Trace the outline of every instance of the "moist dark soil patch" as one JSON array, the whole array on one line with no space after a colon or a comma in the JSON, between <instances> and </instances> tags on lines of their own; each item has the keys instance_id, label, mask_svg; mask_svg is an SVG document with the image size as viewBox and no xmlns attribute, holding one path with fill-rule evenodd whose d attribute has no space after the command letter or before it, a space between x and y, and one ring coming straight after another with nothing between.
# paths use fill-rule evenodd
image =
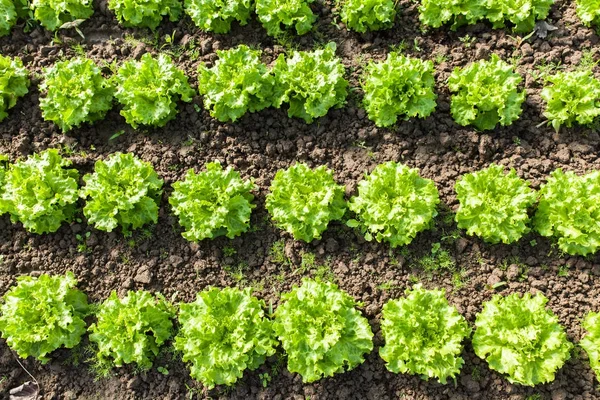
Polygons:
<instances>
[{"instance_id":1,"label":"moist dark soil patch","mask_svg":"<svg viewBox=\"0 0 600 400\"><path fill-rule=\"evenodd\" d=\"M66 225L53 235L32 235L0 216L0 295L12 285L17 275L74 272L92 301L105 299L113 289L122 295L129 289L146 289L161 292L180 301L191 301L205 286L253 285L257 295L276 307L279 295L306 275L332 278L362 304L375 334L375 349L357 369L313 384L302 384L300 377L285 370L285 358L273 357L255 372L248 372L236 386L206 392L188 376L186 368L167 348L155 363L169 370L168 376L154 370L139 374L127 367L100 381L89 371L85 344L74 351L57 351L53 361L44 366L30 360L22 362L39 381L44 399L181 399L189 396L240 399L525 399L533 395L552 400L598 398L595 379L585 355L580 350L558 373L555 383L529 388L510 384L475 356L469 342L464 351L465 364L455 384L442 385L409 375L388 373L377 352L383 341L379 328L380 309L387 300L398 297L418 279L427 287L445 287L450 301L472 323L483 302L496 293L542 291L574 342L582 337L580 320L589 310L599 310L600 257L565 257L548 241L532 233L513 246L491 246L457 231L450 210L457 207L453 186L459 176L494 162L513 167L537 189L552 170L559 167L581 173L600 168L598 131L580 128L566 129L559 134L543 123L540 84L535 75L536 67L552 62L571 68L580 62L585 49L598 49L599 37L576 19L574 2L557 0L547 20L559 28L545 39L533 37L519 46L507 30L494 30L482 23L453 32L446 28L421 33L416 4L401 0L399 17L392 30L362 35L348 32L335 17L333 3L318 3L313 7L319 16L315 33L283 42L302 50L335 40L352 86L357 88L362 67L370 59L382 60L391 47L404 43L407 54L436 61L438 109L429 119L400 122L393 130L376 128L359 106L363 94L353 90L346 106L309 125L287 117L285 110L267 110L246 116L233 126L212 120L197 97L192 104L181 104L179 117L161 129L133 131L114 108L103 121L64 134L40 117L38 84L43 69L57 60L83 52L110 69L110 64L161 50L171 54L196 85L196 68L201 62L213 63L217 51L243 43L263 48L265 61L270 63L285 47L267 36L256 19L245 27L235 26L229 35L201 34L187 17L177 24L163 23L156 36L146 31L120 28L103 0L99 0L93 17L81 25L85 40L72 30L53 35L38 28L27 34L18 26L10 36L0 39L1 54L22 57L33 76L31 89L0 125L0 151L15 159L51 147L60 147L82 173L92 171L94 162L114 152L132 152L151 163L166 182L158 224L125 240L120 233L97 232L83 222ZM402 161L437 183L444 206L434 228L420 235L408 248L391 251L386 244L369 243L341 223L333 223L320 240L308 245L300 243L270 224L263 202L274 173L297 160L330 167L351 196L363 174L386 160ZM216 159L239 170L244 178L254 177L259 188L251 231L234 240L220 239L194 244L186 242L167 202L170 184L183 177L188 168L202 169L203 164ZM511 126L484 133L455 125L449 113L449 94L444 83L453 68L488 56L493 52L515 62L528 95L521 118ZM7 397L7 391L29 379L0 339L0 391ZM455 262L454 269L430 272L423 270L423 257L430 256L433 243L439 243ZM259 374L270 373L271 381L264 388ZM76 237L91 232L85 243ZM494 291L491 286L499 282L507 282ZM316 255L310 264L307 253ZM167 44L165 34L175 39Z\"/></svg>"}]
</instances>

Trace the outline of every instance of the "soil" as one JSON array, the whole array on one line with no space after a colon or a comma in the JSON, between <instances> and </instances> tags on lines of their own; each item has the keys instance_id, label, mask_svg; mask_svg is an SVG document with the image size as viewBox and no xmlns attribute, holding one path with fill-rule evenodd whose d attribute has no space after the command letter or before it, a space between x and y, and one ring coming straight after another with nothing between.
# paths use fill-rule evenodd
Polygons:
<instances>
[{"instance_id":1,"label":"soil","mask_svg":"<svg viewBox=\"0 0 600 400\"><path fill-rule=\"evenodd\" d=\"M164 21L156 36L148 31L120 28L104 0L99 0L93 17L80 26L84 39L71 29L54 35L38 28L26 34L20 26L0 41L1 54L21 57L32 74L32 88L0 125L0 151L14 159L51 147L60 147L82 174L92 171L95 161L117 151L132 152L151 163L166 182L158 224L125 240L119 232L103 233L80 222L65 225L53 235L33 235L0 216L0 295L10 287L17 275L74 272L92 301L101 301L114 289L121 295L131 288L158 291L178 301L193 301L196 292L207 286L251 285L259 296L277 307L278 295L299 282L303 274L330 276L359 302L375 333L375 349L357 369L313 384L303 384L299 376L285 371L285 358L274 356L255 372L249 372L232 388L218 388L209 392L189 378L185 365L166 350L155 363L169 370L168 376L158 372L136 373L130 367L115 371L111 377L98 381L88 367L85 343L73 352L59 350L47 366L27 359L22 364L37 378L45 399L178 399L190 396L238 399L512 399L538 398L555 400L600 398L586 355L577 349L552 383L531 388L514 385L488 368L467 343L463 355L466 362L455 384L443 385L414 376L389 373L377 353L383 343L379 323L381 306L418 280L426 287L445 287L450 302L473 324L476 313L494 293L543 292L574 343L582 337L581 318L590 310L599 311L600 257L569 257L561 254L550 241L531 233L515 245L488 245L457 230L451 215L457 204L453 187L458 176L494 162L513 167L536 189L556 167L581 173L600 168L598 131L577 127L556 133L544 123L537 67L552 62L571 68L580 62L585 49L598 49L599 37L577 20L574 1L557 0L547 21L559 28L543 40L534 36L519 44L508 30L494 30L484 22L452 32L448 27L421 33L416 3L402 0L394 29L362 35L348 32L337 19L333 2L312 4L319 17L315 32L289 41L300 50L334 40L352 86L358 88L361 69L368 60L382 60L391 47L405 43L408 55L436 60L438 108L430 118L400 122L392 129L377 129L360 107L361 90L351 92L347 105L308 125L297 119L288 119L286 110L269 109L243 117L237 124L222 124L210 117L197 96L192 104L180 104L179 116L162 129L134 130L126 125L116 106L104 120L63 135L56 126L40 118L38 85L44 67L82 51L99 62L110 64L160 51L169 52L195 85L197 65L215 62L216 52L242 43L262 47L267 64L285 49L266 34L256 19L242 27L235 25L230 35L201 34L187 17L175 24ZM379 163L392 160L404 162L438 184L443 205L435 226L404 249L390 250L388 245L368 242L342 223L333 223L320 240L307 245L296 241L270 224L263 201L275 172L299 160L314 166L326 164L352 196L359 180ZM233 240L222 238L197 244L186 242L167 202L171 184L182 177L189 168L200 170L205 163L216 159L239 170L244 178L254 177L259 188L251 231ZM521 118L511 126L484 133L454 124L449 112L449 93L444 83L452 69L493 54L515 61L528 95ZM8 390L30 379L16 361L4 341L0 339L0 392L7 397ZM456 266L440 271L425 271L421 264L436 242L449 253ZM304 253L315 254L315 264L306 263L300 268ZM264 388L259 375L268 372L272 378ZM280 245L283 254L273 255L272 249ZM507 282L495 290L490 287L499 282ZM89 232L88 240L76 239Z\"/></svg>"}]
</instances>

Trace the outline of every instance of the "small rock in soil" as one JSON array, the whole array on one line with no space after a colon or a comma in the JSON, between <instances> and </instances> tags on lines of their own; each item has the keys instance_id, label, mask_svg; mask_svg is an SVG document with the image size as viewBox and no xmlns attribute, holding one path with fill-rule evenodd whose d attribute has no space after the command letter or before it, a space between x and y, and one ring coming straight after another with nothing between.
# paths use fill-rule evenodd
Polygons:
<instances>
[{"instance_id":1,"label":"small rock in soil","mask_svg":"<svg viewBox=\"0 0 600 400\"><path fill-rule=\"evenodd\" d=\"M137 272L134 278L134 281L144 284L148 284L151 282L152 278L152 273L149 271L147 266L142 266Z\"/></svg>"}]
</instances>

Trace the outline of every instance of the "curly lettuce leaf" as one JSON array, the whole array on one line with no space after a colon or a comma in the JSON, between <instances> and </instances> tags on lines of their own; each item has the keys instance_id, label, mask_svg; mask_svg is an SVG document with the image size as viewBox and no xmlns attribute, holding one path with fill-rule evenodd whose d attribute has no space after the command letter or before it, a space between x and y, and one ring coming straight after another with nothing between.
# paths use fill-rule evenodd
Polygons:
<instances>
[{"instance_id":1,"label":"curly lettuce leaf","mask_svg":"<svg viewBox=\"0 0 600 400\"><path fill-rule=\"evenodd\" d=\"M317 17L311 10L310 5L315 0L256 0L256 13L260 22L266 30L268 35L276 37L283 35L286 31L281 28L294 28L298 35L304 35L310 31Z\"/></svg>"},{"instance_id":2,"label":"curly lettuce leaf","mask_svg":"<svg viewBox=\"0 0 600 400\"><path fill-rule=\"evenodd\" d=\"M232 385L243 376L245 369L254 370L264 363L267 357L274 354L277 344L272 327L272 322L264 316L264 302L251 295L251 288L243 290L235 288L208 288L198 294L195 302L180 305L179 319L180 329L175 339L174 348L183 353L183 362L190 362L190 375L210 389L219 384Z\"/></svg>"},{"instance_id":3,"label":"curly lettuce leaf","mask_svg":"<svg viewBox=\"0 0 600 400\"><path fill-rule=\"evenodd\" d=\"M288 356L288 371L299 373L305 383L311 382L353 369L364 361L364 355L373 349L373 334L366 318L355 308L356 304L352 297L338 288L336 284L304 279L301 287L296 287L281 296L282 304L277 308L273 325L274 330Z\"/></svg>"},{"instance_id":4,"label":"curly lettuce leaf","mask_svg":"<svg viewBox=\"0 0 600 400\"><path fill-rule=\"evenodd\" d=\"M589 358L590 365L598 380L600 380L600 313L589 312L583 321L583 328L587 331L585 335L578 344L586 351Z\"/></svg>"},{"instance_id":5,"label":"curly lettuce leaf","mask_svg":"<svg viewBox=\"0 0 600 400\"><path fill-rule=\"evenodd\" d=\"M197 27L199 27L202 31L213 32L222 34L227 33L231 30L231 24L234 20L238 21L241 26L246 25L253 9L253 2L250 0L185 0L185 11L190 17Z\"/></svg>"},{"instance_id":6,"label":"curly lettuce leaf","mask_svg":"<svg viewBox=\"0 0 600 400\"><path fill-rule=\"evenodd\" d=\"M0 0L0 37L4 36L9 34L12 28L16 23L18 18L17 11L15 5L12 0Z\"/></svg>"},{"instance_id":7,"label":"curly lettuce leaf","mask_svg":"<svg viewBox=\"0 0 600 400\"><path fill-rule=\"evenodd\" d=\"M132 154L115 153L105 161L100 160L95 163L95 172L84 176L85 185L80 192L80 196L87 200L83 212L89 223L97 229L110 232L120 226L125 236L129 235L131 231L150 223L156 223L158 219L158 207L162 191L163 180L158 177L151 164L143 161Z\"/></svg>"},{"instance_id":8,"label":"curly lettuce leaf","mask_svg":"<svg viewBox=\"0 0 600 400\"><path fill-rule=\"evenodd\" d=\"M533 297L528 292L522 296L515 293L505 297L497 295L484 304L483 310L477 315L475 323L476 327L472 340L474 351L481 358L486 360L490 368L505 375L510 382L528 386L552 382L555 378L555 373L570 357L570 351L573 346L568 340L565 332L558 322L558 317L545 308L548 299L540 293Z\"/></svg>"},{"instance_id":9,"label":"curly lettuce leaf","mask_svg":"<svg viewBox=\"0 0 600 400\"><path fill-rule=\"evenodd\" d=\"M34 18L39 21L42 26L51 31L55 31L60 28L63 24L77 20L85 20L92 16L94 12L92 0L32 0L31 5L34 11Z\"/></svg>"},{"instance_id":10,"label":"curly lettuce leaf","mask_svg":"<svg viewBox=\"0 0 600 400\"><path fill-rule=\"evenodd\" d=\"M81 337L86 331L85 317L89 312L87 296L76 288L77 281L72 272L68 272L64 275L51 276L43 273L39 277L25 276L17 277L17 285L7 291L3 297L0 307L0 332L10 348L16 352L21 358L34 357L44 364L50 360L49 354L59 348L74 348L80 341Z\"/></svg>"},{"instance_id":11,"label":"curly lettuce leaf","mask_svg":"<svg viewBox=\"0 0 600 400\"><path fill-rule=\"evenodd\" d=\"M340 14L341 20L346 24L347 28L360 33L364 33L368 30L373 31L390 28L393 24L396 15L395 2L391 0L344 0Z\"/></svg>"},{"instance_id":12,"label":"curly lettuce leaf","mask_svg":"<svg viewBox=\"0 0 600 400\"><path fill-rule=\"evenodd\" d=\"M119 22L126 27L135 27L148 28L152 30L156 29L161 22L164 16L167 16L171 22L175 22L179 20L183 11L183 7L180 0L108 0L108 6L115 14Z\"/></svg>"},{"instance_id":13,"label":"curly lettuce leaf","mask_svg":"<svg viewBox=\"0 0 600 400\"><path fill-rule=\"evenodd\" d=\"M24 67L21 59L17 57L13 58L0 55L0 121L4 120L8 115L7 111L15 106L18 99L28 93L28 89L30 82L28 75L28 71Z\"/></svg>"},{"instance_id":14,"label":"curly lettuce leaf","mask_svg":"<svg viewBox=\"0 0 600 400\"><path fill-rule=\"evenodd\" d=\"M592 24L600 28L600 0L576 0L576 11L578 16L581 20L584 25L590 27Z\"/></svg>"}]
</instances>

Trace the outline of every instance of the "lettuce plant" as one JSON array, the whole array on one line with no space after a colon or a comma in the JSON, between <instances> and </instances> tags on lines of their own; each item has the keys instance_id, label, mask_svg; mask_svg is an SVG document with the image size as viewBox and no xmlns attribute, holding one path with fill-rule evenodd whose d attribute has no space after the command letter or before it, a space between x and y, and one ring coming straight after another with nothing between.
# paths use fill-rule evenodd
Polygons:
<instances>
[{"instance_id":1,"label":"lettuce plant","mask_svg":"<svg viewBox=\"0 0 600 400\"><path fill-rule=\"evenodd\" d=\"M578 344L586 351L590 362L590 365L598 380L600 380L600 313L589 312L583 321L583 328L587 331L585 335Z\"/></svg>"},{"instance_id":2,"label":"lettuce plant","mask_svg":"<svg viewBox=\"0 0 600 400\"><path fill-rule=\"evenodd\" d=\"M536 20L543 20L547 17L554 0L524 0L517 2L510 0L499 0L483 2L475 0L423 0L419 6L420 20L424 25L436 28L449 22L453 23L452 27L453 31L458 27L465 24L474 24L485 19L491 22L494 29L504 27L506 23L512 24L514 32L526 33L533 31Z\"/></svg>"},{"instance_id":3,"label":"lettuce plant","mask_svg":"<svg viewBox=\"0 0 600 400\"><path fill-rule=\"evenodd\" d=\"M264 302L251 295L251 288L243 290L235 288L208 288L198 294L195 302L180 305L179 319L180 329L175 339L174 348L183 353L183 361L190 363L190 376L198 380L209 389L221 384L232 385L243 376L245 369L254 370L264 363L267 357L273 355L277 344L272 327L272 322L264 315Z\"/></svg>"},{"instance_id":4,"label":"lettuce plant","mask_svg":"<svg viewBox=\"0 0 600 400\"><path fill-rule=\"evenodd\" d=\"M298 35L303 35L307 33L311 30L316 18L309 5L315 0L256 0L256 13L260 22L266 30L268 35L276 37L283 35L286 32L281 28L287 28L291 29L293 27Z\"/></svg>"},{"instance_id":5,"label":"lettuce plant","mask_svg":"<svg viewBox=\"0 0 600 400\"><path fill-rule=\"evenodd\" d=\"M425 118L435 110L437 96L434 92L435 83L433 62L405 56L395 52L390 52L385 61L376 63L370 62L367 66L361 84L364 94L363 103L370 119L379 127L387 127L395 124L399 116L405 119L416 117Z\"/></svg>"},{"instance_id":6,"label":"lettuce plant","mask_svg":"<svg viewBox=\"0 0 600 400\"><path fill-rule=\"evenodd\" d=\"M155 357L158 353L161 345L173 335L173 324L171 320L175 314L175 309L159 294L154 295L145 291L131 291L121 300L114 290L109 297L99 305L95 313L97 321L89 327L89 340L97 346L95 357L100 365L120 367L124 364L135 363L139 369L146 370L151 368Z\"/></svg>"},{"instance_id":7,"label":"lettuce plant","mask_svg":"<svg viewBox=\"0 0 600 400\"><path fill-rule=\"evenodd\" d=\"M383 306L381 327L386 344L380 350L381 358L385 361L388 370L395 373L405 373L418 374L425 379L434 378L444 385L448 378L455 379L465 361L461 357L463 340L470 335L471 330L463 316L459 314L455 307L450 305L446 299L444 291L423 289L419 284L414 286L412 290L406 289L406 298L389 301Z\"/></svg>"},{"instance_id":8,"label":"lettuce plant","mask_svg":"<svg viewBox=\"0 0 600 400\"><path fill-rule=\"evenodd\" d=\"M5 175L5 183L0 201L0 214L9 213L13 223L20 222L27 231L40 234L53 232L57 231L62 223L71 219L76 209L76 203L78 199L78 186L79 174L77 170L64 168L71 165L71 161L61 157L57 150L51 149L38 154L34 154L23 161L17 161L8 168Z\"/></svg>"},{"instance_id":9,"label":"lettuce plant","mask_svg":"<svg viewBox=\"0 0 600 400\"><path fill-rule=\"evenodd\" d=\"M472 344L476 355L487 361L490 368L506 375L509 382L529 386L533 386L540 383L548 383L554 380L556 371L570 358L570 351L573 346L568 340L566 334L553 313L545 308L548 299L540 293L533 297L528 293L521 296L515 293L505 297L494 295L492 299L484 304L483 310L477 315L475 323L476 327L472 340Z\"/></svg>"},{"instance_id":10,"label":"lettuce plant","mask_svg":"<svg viewBox=\"0 0 600 400\"><path fill-rule=\"evenodd\" d=\"M8 115L7 111L15 106L18 99L28 93L28 89L30 82L27 71L24 67L21 59L17 57L13 58L0 55L0 121L4 120Z\"/></svg>"},{"instance_id":11,"label":"lettuce plant","mask_svg":"<svg viewBox=\"0 0 600 400\"><path fill-rule=\"evenodd\" d=\"M294 238L309 242L315 239L320 239L322 233L327 227L330 221L341 219L346 209L346 203L344 199L344 187L335 183L332 171L323 166L311 170L306 164L296 163L287 169L278 171L271 184L270 191L266 198L265 206L277 226L292 234Z\"/></svg>"},{"instance_id":12,"label":"lettuce plant","mask_svg":"<svg viewBox=\"0 0 600 400\"><path fill-rule=\"evenodd\" d=\"M161 22L164 16L168 16L169 20L174 22L179 20L183 11L183 7L180 0L108 0L108 6L115 14L119 22L126 27L133 27L148 28L152 30L156 29Z\"/></svg>"},{"instance_id":13,"label":"lettuce plant","mask_svg":"<svg viewBox=\"0 0 600 400\"><path fill-rule=\"evenodd\" d=\"M80 197L87 199L83 212L89 223L94 225L97 229L110 232L119 226L127 237L132 231L139 228L148 223L156 223L158 219L158 208L162 192L163 180L158 177L151 164L143 161L132 154L115 153L105 161L100 160L95 163L95 172L84 176L85 185L80 192Z\"/></svg>"},{"instance_id":14,"label":"lettuce plant","mask_svg":"<svg viewBox=\"0 0 600 400\"><path fill-rule=\"evenodd\" d=\"M43 273L39 277L23 276L17 277L17 285L7 291L3 297L0 307L0 332L6 340L8 346L22 358L33 357L45 364L50 360L48 354L62 347L73 348L80 342L81 337L86 331L86 324L84 320L89 311L86 294L76 289L77 280L70 271L63 275L51 276Z\"/></svg>"},{"instance_id":15,"label":"lettuce plant","mask_svg":"<svg viewBox=\"0 0 600 400\"><path fill-rule=\"evenodd\" d=\"M16 23L18 18L17 11L15 5L12 0L0 0L0 14L3 18L0 18L0 37L4 36L9 34L12 28Z\"/></svg>"},{"instance_id":16,"label":"lettuce plant","mask_svg":"<svg viewBox=\"0 0 600 400\"><path fill-rule=\"evenodd\" d=\"M584 125L592 124L596 118L600 115L600 80L594 77L593 72L589 70L565 71L559 71L552 75L545 77L546 82L551 84L544 87L541 93L542 99L547 103L544 115L557 132L563 124L570 128L574 122Z\"/></svg>"},{"instance_id":17,"label":"lettuce plant","mask_svg":"<svg viewBox=\"0 0 600 400\"><path fill-rule=\"evenodd\" d=\"M500 242L508 244L517 241L525 234L530 231L528 210L536 201L536 194L529 186L528 182L518 177L515 170L511 169L508 174L504 174L504 167L492 163L488 168L476 172L463 175L455 185L459 206L455 218L459 229L466 229L468 235L477 235L487 242L495 244Z\"/></svg>"},{"instance_id":18,"label":"lettuce plant","mask_svg":"<svg viewBox=\"0 0 600 400\"><path fill-rule=\"evenodd\" d=\"M542 185L539 193L540 199L533 221L535 229L543 236L551 236L557 238L559 249L571 255L586 255L595 253L600 248L600 226L598 222L600 218L600 171L594 171L583 176L578 176L572 172L563 172L560 168L552 172L546 184Z\"/></svg>"},{"instance_id":19,"label":"lettuce plant","mask_svg":"<svg viewBox=\"0 0 600 400\"><path fill-rule=\"evenodd\" d=\"M522 111L521 105L525 98L524 90L519 91L518 86L522 79L520 75L514 72L512 66L501 59L494 53L489 61L481 60L463 68L455 68L448 80L448 87L453 94L451 100L451 113L455 121L462 126L473 125L480 130L487 130L494 129L499 122L503 126L511 125L518 118Z\"/></svg>"},{"instance_id":20,"label":"lettuce plant","mask_svg":"<svg viewBox=\"0 0 600 400\"><path fill-rule=\"evenodd\" d=\"M4 212L5 207L2 206L5 181L5 178L6 172L8 168L9 160L8 156L5 155L0 153L0 215L2 215L5 211Z\"/></svg>"},{"instance_id":21,"label":"lettuce plant","mask_svg":"<svg viewBox=\"0 0 600 400\"><path fill-rule=\"evenodd\" d=\"M42 26L51 31L55 31L60 28L63 24L77 20L84 20L89 18L94 13L92 0L31 0L31 7L34 11L34 18L39 21Z\"/></svg>"},{"instance_id":22,"label":"lettuce plant","mask_svg":"<svg viewBox=\"0 0 600 400\"><path fill-rule=\"evenodd\" d=\"M305 383L314 381L353 369L364 361L364 355L373 349L373 334L367 319L360 314L352 297L340 289L334 283L316 281L304 278L302 285L281 296L282 304L277 308L273 327L288 357L288 371L299 373Z\"/></svg>"},{"instance_id":23,"label":"lettuce plant","mask_svg":"<svg viewBox=\"0 0 600 400\"><path fill-rule=\"evenodd\" d=\"M360 33L364 33L368 30L373 31L390 28L393 24L396 15L395 2L391 0L344 0L340 13L341 19L347 27L349 29Z\"/></svg>"},{"instance_id":24,"label":"lettuce plant","mask_svg":"<svg viewBox=\"0 0 600 400\"><path fill-rule=\"evenodd\" d=\"M219 58L210 69L201 63L198 69L198 84L200 94L204 96L204 104L212 116L222 122L235 121L249 111L254 112L259 111L271 105L271 99L273 95L274 78L267 66L260 60L261 50L253 50L244 45L240 45L235 48L217 52Z\"/></svg>"},{"instance_id":25,"label":"lettuce plant","mask_svg":"<svg viewBox=\"0 0 600 400\"><path fill-rule=\"evenodd\" d=\"M584 25L590 27L592 24L600 28L600 0L576 0L576 10L577 14L581 20Z\"/></svg>"},{"instance_id":26,"label":"lettuce plant","mask_svg":"<svg viewBox=\"0 0 600 400\"><path fill-rule=\"evenodd\" d=\"M197 27L203 31L212 32L223 34L229 32L231 28L231 23L236 19L242 26L246 25L253 9L254 5L252 0L185 0L185 10Z\"/></svg>"},{"instance_id":27,"label":"lettuce plant","mask_svg":"<svg viewBox=\"0 0 600 400\"><path fill-rule=\"evenodd\" d=\"M309 124L316 118L326 115L329 109L333 107L342 107L346 101L348 83L344 77L345 69L340 60L335 56L336 44L331 42L322 49L311 52L295 51L287 59L282 53L276 60L273 69L275 77L275 94L273 100L273 105L278 108L284 103L289 103L288 116L302 118Z\"/></svg>"},{"instance_id":28,"label":"lettuce plant","mask_svg":"<svg viewBox=\"0 0 600 400\"><path fill-rule=\"evenodd\" d=\"M58 62L52 67L45 70L45 78L40 86L40 90L47 93L39 99L43 118L48 121L54 121L64 133L84 122L92 122L103 118L112 106L114 89L109 81L103 77L100 70L92 60L85 58L76 58L71 60Z\"/></svg>"},{"instance_id":29,"label":"lettuce plant","mask_svg":"<svg viewBox=\"0 0 600 400\"><path fill-rule=\"evenodd\" d=\"M190 241L198 241L208 238L212 239L224 235L231 239L248 230L252 209L256 207L252 202L254 198L251 191L256 189L256 185L250 180L243 181L237 171L230 167L224 170L219 162L206 163L206 171L196 174L191 168L187 173L185 180L173 184L174 190L168 201L173 208L174 214L178 216L180 224L187 230L181 236Z\"/></svg>"},{"instance_id":30,"label":"lettuce plant","mask_svg":"<svg viewBox=\"0 0 600 400\"><path fill-rule=\"evenodd\" d=\"M349 209L355 213L357 218L349 220L347 224L351 227L358 227L368 241L375 239L379 242L384 241L389 242L392 247L409 244L413 240L417 233L429 227L433 219L437 214L436 206L439 202L439 196L438 191L433 181L420 177L417 169L412 169L405 165L394 162L386 162L378 166L358 184L358 195L352 198L349 203Z\"/></svg>"},{"instance_id":31,"label":"lettuce plant","mask_svg":"<svg viewBox=\"0 0 600 400\"><path fill-rule=\"evenodd\" d=\"M195 92L190 86L184 72L176 67L169 56L160 54L156 60L151 54L147 53L142 56L140 61L130 60L123 64L114 77L116 91L115 96L122 106L121 115L125 117L127 123L136 129L139 124L161 127L177 116L177 101L191 102Z\"/></svg>"}]
</instances>

